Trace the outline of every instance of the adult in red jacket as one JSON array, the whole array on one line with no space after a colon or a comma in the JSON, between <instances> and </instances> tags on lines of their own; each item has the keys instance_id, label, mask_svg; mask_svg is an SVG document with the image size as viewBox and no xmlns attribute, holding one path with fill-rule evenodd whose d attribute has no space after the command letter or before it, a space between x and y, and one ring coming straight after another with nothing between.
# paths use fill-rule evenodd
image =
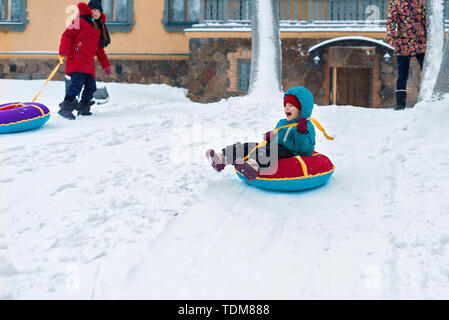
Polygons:
<instances>
[{"instance_id":1,"label":"adult in red jacket","mask_svg":"<svg viewBox=\"0 0 449 320\"><path fill-rule=\"evenodd\" d=\"M66 70L66 74L71 75L71 84L67 92L63 102L59 105L61 109L58 113L62 116L72 120L76 119L72 112L76 109L79 115L91 115L90 108L94 103L92 100L94 92L96 91L95 74L95 64L94 57L97 56L99 63L108 75L110 74L110 64L106 55L104 49L110 42L110 38L105 24L106 20L106 16L103 12L101 0L91 0L89 4L83 3L78 3L79 15L65 31L62 36L59 52L61 56L67 57ZM80 103L75 99L84 87Z\"/></svg>"}]
</instances>

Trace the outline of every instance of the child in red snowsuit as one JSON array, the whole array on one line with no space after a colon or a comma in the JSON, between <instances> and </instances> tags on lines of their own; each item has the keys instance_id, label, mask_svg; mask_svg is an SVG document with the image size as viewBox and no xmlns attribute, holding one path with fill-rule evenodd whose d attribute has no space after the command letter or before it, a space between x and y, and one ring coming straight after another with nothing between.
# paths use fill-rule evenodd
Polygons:
<instances>
[{"instance_id":1,"label":"child in red snowsuit","mask_svg":"<svg viewBox=\"0 0 449 320\"><path fill-rule=\"evenodd\" d=\"M95 72L95 64L94 57L97 56L99 62L108 76L110 73L110 63L105 53L104 49L110 42L109 34L105 24L106 20L106 16L103 12L101 0L92 0L87 4L82 2L78 4L79 14L75 20L65 31L62 36L59 52L60 56L67 57L66 70L66 74L71 76L71 84L67 92L63 102L59 105L61 109L58 113L62 116L71 120L76 119L72 112L76 109L79 115L91 115L90 108L94 103L92 100L94 92L96 91ZM84 87L80 103L75 99Z\"/></svg>"}]
</instances>

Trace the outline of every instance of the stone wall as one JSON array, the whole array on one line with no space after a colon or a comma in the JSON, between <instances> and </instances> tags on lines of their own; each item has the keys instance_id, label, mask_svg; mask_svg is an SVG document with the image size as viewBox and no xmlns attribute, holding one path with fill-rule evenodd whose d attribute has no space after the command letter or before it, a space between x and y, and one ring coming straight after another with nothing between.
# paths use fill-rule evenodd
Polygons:
<instances>
[{"instance_id":1,"label":"stone wall","mask_svg":"<svg viewBox=\"0 0 449 320\"><path fill-rule=\"evenodd\" d=\"M111 76L106 76L97 63L97 80L106 82L139 83L145 84L156 83L179 87L188 88L188 95L192 100L202 102L212 102L233 96L246 95L238 87L238 59L251 60L251 39L215 38L209 39L190 39L190 60L127 60L111 59ZM314 96L317 104L324 105L329 104L330 70L329 46L309 56L308 49L326 39L282 39L282 84L285 91L295 86L305 86L310 89ZM393 107L395 103L395 95L397 72L396 58L392 57L388 63L384 58L386 49L375 45L375 63L373 77L374 82L373 101L377 98L379 107ZM0 59L0 79L46 79L58 62L56 58L34 59ZM409 79L407 87L408 93L408 106L412 105L417 101L421 77L421 73L416 59L412 59ZM341 60L357 61L360 57L353 57L354 52L343 50ZM61 67L54 80L64 80L64 67ZM319 64L315 64L313 59L317 54L320 58Z\"/></svg>"},{"instance_id":2,"label":"stone wall","mask_svg":"<svg viewBox=\"0 0 449 320\"><path fill-rule=\"evenodd\" d=\"M317 66L313 62L313 56L308 56L308 49L313 46L323 41L319 39L282 39L282 86L285 91L296 86L306 86L312 93L316 103L320 105L327 104L325 100L325 91L323 85L326 76L324 59Z\"/></svg>"},{"instance_id":3,"label":"stone wall","mask_svg":"<svg viewBox=\"0 0 449 320\"><path fill-rule=\"evenodd\" d=\"M40 79L46 79L58 63L58 59L22 59L13 58L9 59L0 59L0 79L19 79L23 80ZM58 72L53 79L57 80L64 80L64 68L60 67Z\"/></svg>"},{"instance_id":4,"label":"stone wall","mask_svg":"<svg viewBox=\"0 0 449 320\"><path fill-rule=\"evenodd\" d=\"M247 52L251 50L251 39L226 39L220 38L218 39L191 39L189 44L191 56L190 57L188 77L188 95L192 100L202 102L212 102L233 96L242 95L246 93L228 89L230 88L229 74L231 65L229 59L228 54L238 52ZM235 73L236 69L231 71Z\"/></svg>"},{"instance_id":5,"label":"stone wall","mask_svg":"<svg viewBox=\"0 0 449 320\"><path fill-rule=\"evenodd\" d=\"M190 46L191 57L189 66L188 95L192 100L206 103L216 101L233 96L241 96L247 93L239 91L235 84L238 79L238 71L235 63L237 59L251 59L251 39L210 39L190 39ZM306 85L317 98L317 103L323 104L324 92L321 87L324 80L323 66L315 66L306 53L308 48L320 42L319 40L305 39L301 41L294 39L282 39L282 58L283 62L282 73L282 85L285 90L298 85Z\"/></svg>"},{"instance_id":6,"label":"stone wall","mask_svg":"<svg viewBox=\"0 0 449 320\"><path fill-rule=\"evenodd\" d=\"M187 88L187 82L188 61L184 60L122 60L110 59L111 67L111 75L107 76L97 63L96 77L98 81L147 84L154 83ZM57 59L22 59L12 58L10 59L0 59L0 78L5 79L22 79L26 80L35 79L46 79L57 64ZM54 80L63 80L65 67L61 66L57 74L55 75Z\"/></svg>"},{"instance_id":7,"label":"stone wall","mask_svg":"<svg viewBox=\"0 0 449 320\"><path fill-rule=\"evenodd\" d=\"M191 57L189 63L188 86L188 95L192 100L202 102L211 102L234 96L244 95L247 93L239 91L235 84L238 77L238 71L236 67L236 60L251 58L251 39L234 39L210 38L208 39L190 39L190 46ZM324 105L329 104L330 66L329 47L325 47L316 53L309 55L308 50L313 46L327 39L282 39L282 81L283 89L287 90L295 86L306 86L313 94L317 104ZM374 56L370 58L370 65L373 69L373 105L386 108L395 106L395 96L397 72L396 60L391 52L385 47L369 43L374 51ZM411 66L408 87L408 104L413 105L417 100L421 76L417 62L413 59ZM355 64L366 65L358 54L349 50L343 50L341 60L351 61ZM392 56L389 62L385 60L383 55L388 52ZM321 58L317 65L313 59L317 55Z\"/></svg>"}]
</instances>

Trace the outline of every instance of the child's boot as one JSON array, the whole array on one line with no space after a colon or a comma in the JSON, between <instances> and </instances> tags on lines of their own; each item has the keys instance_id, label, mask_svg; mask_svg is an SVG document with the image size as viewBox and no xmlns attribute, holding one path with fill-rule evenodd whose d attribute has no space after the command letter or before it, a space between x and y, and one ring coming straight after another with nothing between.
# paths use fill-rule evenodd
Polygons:
<instances>
[{"instance_id":1,"label":"child's boot","mask_svg":"<svg viewBox=\"0 0 449 320\"><path fill-rule=\"evenodd\" d=\"M77 107L78 113L78 115L89 116L93 114L90 111L91 106L95 104L95 102L93 101L81 101L78 108Z\"/></svg>"},{"instance_id":2,"label":"child's boot","mask_svg":"<svg viewBox=\"0 0 449 320\"><path fill-rule=\"evenodd\" d=\"M253 159L249 159L245 162L241 157L234 162L234 165L235 169L244 175L246 179L252 181L256 179L258 175L259 171L259 167L258 163L254 160Z\"/></svg>"},{"instance_id":3,"label":"child's boot","mask_svg":"<svg viewBox=\"0 0 449 320\"><path fill-rule=\"evenodd\" d=\"M61 103L59 105L60 109L61 108L58 112L59 115L70 120L75 120L76 118L72 113L75 108L77 108L78 103L76 99L72 101L65 100Z\"/></svg>"},{"instance_id":4,"label":"child's boot","mask_svg":"<svg viewBox=\"0 0 449 320\"><path fill-rule=\"evenodd\" d=\"M212 149L208 149L210 150L206 151L206 156L207 158L210 162L213 168L218 172L220 172L225 168L226 164L226 160L223 154L222 153L218 154Z\"/></svg>"}]
</instances>

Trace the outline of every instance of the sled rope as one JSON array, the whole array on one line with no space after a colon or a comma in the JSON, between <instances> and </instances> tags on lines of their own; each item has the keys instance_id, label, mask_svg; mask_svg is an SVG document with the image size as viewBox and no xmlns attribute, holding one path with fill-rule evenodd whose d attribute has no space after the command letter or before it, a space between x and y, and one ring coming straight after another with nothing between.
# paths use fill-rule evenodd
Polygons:
<instances>
[{"instance_id":1,"label":"sled rope","mask_svg":"<svg viewBox=\"0 0 449 320\"><path fill-rule=\"evenodd\" d=\"M247 156L244 157L245 162L247 160L248 160L249 157L254 151L260 147L266 146L265 145L269 142L266 140L257 145L249 152Z\"/></svg>"},{"instance_id":2,"label":"sled rope","mask_svg":"<svg viewBox=\"0 0 449 320\"><path fill-rule=\"evenodd\" d=\"M334 140L335 138L328 135L327 134L324 129L318 121L312 117L311 117L306 120L310 120L324 135L328 140ZM244 159L246 161L253 152L257 149L264 146L269 142L265 140L253 148ZM293 123L274 129L273 132L276 133L282 129L290 127L293 127L297 125L296 123Z\"/></svg>"},{"instance_id":3,"label":"sled rope","mask_svg":"<svg viewBox=\"0 0 449 320\"><path fill-rule=\"evenodd\" d=\"M59 55L58 57L59 61L59 63L54 69L50 75L42 88L34 98L32 101L33 102L35 102L38 98L42 92L43 90L52 79L58 70L61 65L64 64L64 57L63 57Z\"/></svg>"}]
</instances>

